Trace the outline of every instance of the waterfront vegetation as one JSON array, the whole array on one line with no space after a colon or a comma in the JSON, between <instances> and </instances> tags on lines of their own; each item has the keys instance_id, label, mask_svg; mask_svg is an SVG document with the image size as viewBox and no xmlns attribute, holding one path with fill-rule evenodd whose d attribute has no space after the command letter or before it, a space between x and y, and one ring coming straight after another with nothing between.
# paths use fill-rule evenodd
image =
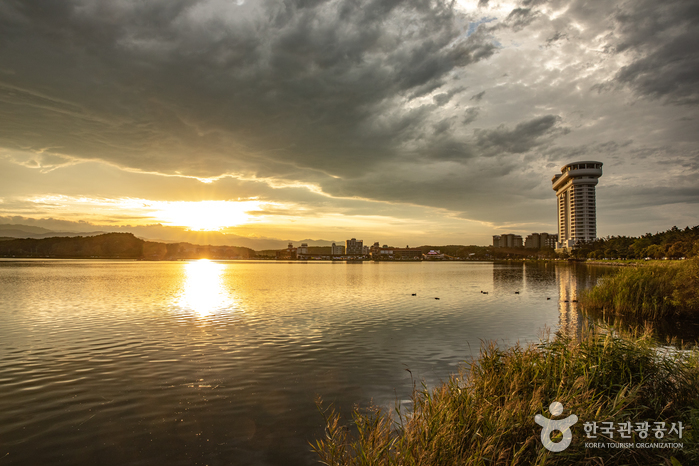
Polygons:
<instances>
[{"instance_id":1,"label":"waterfront vegetation","mask_svg":"<svg viewBox=\"0 0 699 466\"><path fill-rule=\"evenodd\" d=\"M394 414L375 408L354 411L351 426L331 407L324 408L319 404L326 421L326 436L312 445L323 463L329 465L504 465L699 464L699 359L696 352L659 353L649 333L625 337L610 331L602 332L589 328L580 339L559 334L542 344L503 349L491 344L484 346L478 359L466 366L459 375L431 390L424 388L414 390L411 408L406 415L398 406ZM598 432L596 439L587 439L583 423L594 421L620 423L665 422L667 427L682 421L684 429L681 441L677 435L665 436L662 441L681 442L683 449L603 448L586 448L584 442L659 442L650 431L648 439L642 441L635 432L632 440L621 440L617 431L613 437ZM561 453L551 453L543 447L540 438L541 428L533 422L536 414L551 417L547 407L554 401L562 402L564 409L561 419L575 413L579 420L572 428L574 442Z\"/></svg>"},{"instance_id":2,"label":"waterfront vegetation","mask_svg":"<svg viewBox=\"0 0 699 466\"><path fill-rule=\"evenodd\" d=\"M691 257L699 256L699 225L682 229L675 226L666 231L653 234L649 233L639 237L613 236L598 239L590 243L584 244L572 251L570 255L576 258L602 259L607 258L630 259L640 259L649 258L653 259Z\"/></svg>"},{"instance_id":3,"label":"waterfront vegetation","mask_svg":"<svg viewBox=\"0 0 699 466\"><path fill-rule=\"evenodd\" d=\"M611 316L629 317L641 321L674 318L699 320L699 256L689 260L679 261L667 261L663 263L637 267L626 267L615 274L602 278L596 286L581 293L580 302L586 311Z\"/></svg>"}]
</instances>

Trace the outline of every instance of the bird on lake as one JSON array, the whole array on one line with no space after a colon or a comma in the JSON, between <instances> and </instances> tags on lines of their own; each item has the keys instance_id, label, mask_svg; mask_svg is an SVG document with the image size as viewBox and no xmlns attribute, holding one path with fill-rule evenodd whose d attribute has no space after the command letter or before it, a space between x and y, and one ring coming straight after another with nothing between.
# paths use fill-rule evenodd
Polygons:
<instances>
[{"instance_id":1,"label":"bird on lake","mask_svg":"<svg viewBox=\"0 0 699 466\"><path fill-rule=\"evenodd\" d=\"M438 297L433 298L436 300L437 300L441 299Z\"/></svg>"},{"instance_id":2,"label":"bird on lake","mask_svg":"<svg viewBox=\"0 0 699 466\"><path fill-rule=\"evenodd\" d=\"M412 296L416 296L416 293L412 293Z\"/></svg>"},{"instance_id":3,"label":"bird on lake","mask_svg":"<svg viewBox=\"0 0 699 466\"><path fill-rule=\"evenodd\" d=\"M520 294L520 292L519 291L515 291L515 294Z\"/></svg>"},{"instance_id":4,"label":"bird on lake","mask_svg":"<svg viewBox=\"0 0 699 466\"><path fill-rule=\"evenodd\" d=\"M545 299L549 300L552 298L548 297Z\"/></svg>"}]
</instances>

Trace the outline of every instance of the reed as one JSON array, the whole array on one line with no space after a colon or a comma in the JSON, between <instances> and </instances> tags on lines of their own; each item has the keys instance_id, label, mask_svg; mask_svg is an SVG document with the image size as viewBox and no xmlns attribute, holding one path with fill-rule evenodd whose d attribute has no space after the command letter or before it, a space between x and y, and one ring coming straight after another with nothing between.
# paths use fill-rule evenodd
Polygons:
<instances>
[{"instance_id":1,"label":"reed","mask_svg":"<svg viewBox=\"0 0 699 466\"><path fill-rule=\"evenodd\" d=\"M580 299L583 309L594 313L600 312L606 315L614 315L632 317L642 320L657 320L671 318L699 318L699 257L690 260L659 265L625 268L614 275L603 279L593 288L582 293Z\"/></svg>"},{"instance_id":2,"label":"reed","mask_svg":"<svg viewBox=\"0 0 699 466\"><path fill-rule=\"evenodd\" d=\"M375 408L365 410L355 409L351 425L347 427L332 406L326 409L317 401L327 425L325 437L311 444L322 463L328 465L450 465L531 465L672 464L699 464L699 403L695 394L699 392L699 360L695 352L682 356L659 357L648 334L633 338L601 333L589 329L580 340L558 334L550 341L540 344L502 349L491 343L481 349L480 357L446 382L433 389L414 389L411 410L405 415L398 405L394 413ZM598 449L585 447L585 441L615 441L598 435L598 440L585 439L584 422L605 422L684 422L683 449ZM544 448L540 439L541 428L533 421L537 413L551 418L548 407L553 400L562 403L565 409L561 417L575 413L580 420L572 428L573 442L564 452L552 453Z\"/></svg>"}]
</instances>

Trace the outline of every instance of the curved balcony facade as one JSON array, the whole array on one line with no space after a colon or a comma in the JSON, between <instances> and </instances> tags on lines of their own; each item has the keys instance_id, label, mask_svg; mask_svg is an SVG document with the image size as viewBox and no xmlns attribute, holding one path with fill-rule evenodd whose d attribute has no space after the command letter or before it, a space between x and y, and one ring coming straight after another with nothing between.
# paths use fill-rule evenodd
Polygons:
<instances>
[{"instance_id":1,"label":"curved balcony facade","mask_svg":"<svg viewBox=\"0 0 699 466\"><path fill-rule=\"evenodd\" d=\"M559 241L556 249L572 249L578 242L588 242L596 239L596 207L595 188L602 173L602 163L597 161L583 161L567 164L561 168L561 174L555 175L552 179L552 188L556 191L557 201L558 235Z\"/></svg>"}]
</instances>

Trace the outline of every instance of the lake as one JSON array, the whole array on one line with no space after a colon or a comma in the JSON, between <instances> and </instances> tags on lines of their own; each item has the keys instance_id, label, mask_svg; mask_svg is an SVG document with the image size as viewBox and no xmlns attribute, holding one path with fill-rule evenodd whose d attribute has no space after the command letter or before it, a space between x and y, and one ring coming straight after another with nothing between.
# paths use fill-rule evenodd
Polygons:
<instances>
[{"instance_id":1,"label":"lake","mask_svg":"<svg viewBox=\"0 0 699 466\"><path fill-rule=\"evenodd\" d=\"M457 262L380 263L237 261L146 262L59 260L0 260L0 464L133 465L145 464L258 465L309 465L317 463L308 442L323 435L323 421L313 402L318 394L348 414L353 406L375 404L392 409L397 401L408 402L414 381L432 387L458 370L460 363L477 356L483 341L494 340L504 346L538 341L544 330L574 332L583 322L573 301L579 290L594 283L598 272L584 265Z\"/></svg>"}]
</instances>

